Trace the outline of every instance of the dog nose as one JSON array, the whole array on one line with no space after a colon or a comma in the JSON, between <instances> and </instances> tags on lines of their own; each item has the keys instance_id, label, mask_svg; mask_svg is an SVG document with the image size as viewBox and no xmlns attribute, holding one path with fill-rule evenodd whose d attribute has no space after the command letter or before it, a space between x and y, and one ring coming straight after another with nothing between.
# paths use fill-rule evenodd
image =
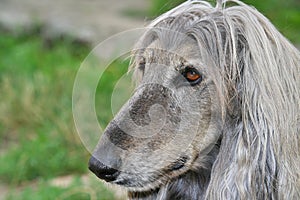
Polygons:
<instances>
[{"instance_id":1,"label":"dog nose","mask_svg":"<svg viewBox=\"0 0 300 200\"><path fill-rule=\"evenodd\" d=\"M119 171L118 170L107 166L101 162L96 158L93 156L92 156L89 161L89 170L93 172L95 175L101 179L106 180L104 181L110 182L116 180L117 176L119 175Z\"/></svg>"}]
</instances>

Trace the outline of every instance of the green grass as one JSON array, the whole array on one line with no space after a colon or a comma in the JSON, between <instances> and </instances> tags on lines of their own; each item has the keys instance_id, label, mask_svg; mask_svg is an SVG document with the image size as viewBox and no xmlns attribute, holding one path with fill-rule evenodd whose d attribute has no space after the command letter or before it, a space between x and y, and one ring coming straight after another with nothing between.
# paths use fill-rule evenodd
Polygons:
<instances>
[{"instance_id":1,"label":"green grass","mask_svg":"<svg viewBox=\"0 0 300 200\"><path fill-rule=\"evenodd\" d=\"M66 142L66 138L56 136L47 136L47 130L38 132L34 139L27 138L25 133L20 137L22 137L19 141L19 145L8 149L7 153L1 158L1 171L0 175L2 180L10 183L17 184L22 182L39 178L47 179L56 176L75 173L76 174L86 172L86 165L81 161L86 159L84 155L84 151L80 152L75 148L83 148L77 145L73 147Z\"/></svg>"},{"instance_id":2,"label":"green grass","mask_svg":"<svg viewBox=\"0 0 300 200\"><path fill-rule=\"evenodd\" d=\"M104 75L100 78L96 93L95 105L97 113L98 120L101 126L104 128L113 117L112 109L116 109L111 106L112 98L112 93L118 80L122 77L125 73L126 75L129 64L129 60L120 58L111 63L111 65L107 67L107 68L104 73ZM126 100L127 99L124 99L124 104Z\"/></svg>"},{"instance_id":3,"label":"green grass","mask_svg":"<svg viewBox=\"0 0 300 200\"><path fill-rule=\"evenodd\" d=\"M72 95L73 83L79 66L89 52L90 48L69 38L56 39L49 42L35 32L26 34L14 35L4 32L0 32L0 92L1 96L0 105L0 181L12 188L27 184L32 181L41 183L35 190L28 186L21 190L20 194L11 193L7 199L53 199L76 186L82 187L81 183L66 189L54 187L48 184L47 180L58 176L70 174L81 174L88 173L87 164L89 157L89 153L81 143L74 126L72 111ZM114 84L117 80L127 69L128 62L115 61L113 65L122 66L117 68L109 67L100 81L104 85L98 89L97 98L99 104L110 102L110 95ZM105 126L112 116L109 106L98 105L103 110L99 116L100 123ZM106 190L100 184L96 193L99 200L113 199L110 192ZM63 199L91 199L88 194L78 194Z\"/></svg>"},{"instance_id":4,"label":"green grass","mask_svg":"<svg viewBox=\"0 0 300 200\"><path fill-rule=\"evenodd\" d=\"M70 41L56 41L52 48L45 47L43 41L38 35L26 36L13 36L2 33L0 39L1 48L0 53L0 91L1 95L0 110L1 138L4 143L9 143L6 149L2 149L7 153L0 157L0 179L8 183L18 184L25 180L31 180L40 177L46 178L72 172L82 173L86 171L85 166L82 165L82 161L87 159L87 153L81 145L74 128L71 109L71 96L73 80L77 69L87 49L82 48L80 51L77 46Z\"/></svg>"}]
</instances>

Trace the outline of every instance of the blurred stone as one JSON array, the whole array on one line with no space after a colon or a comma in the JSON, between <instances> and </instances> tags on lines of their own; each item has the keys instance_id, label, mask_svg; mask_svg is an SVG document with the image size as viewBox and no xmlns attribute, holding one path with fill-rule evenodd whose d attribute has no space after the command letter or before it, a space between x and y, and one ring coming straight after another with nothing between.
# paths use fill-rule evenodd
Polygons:
<instances>
[{"instance_id":1,"label":"blurred stone","mask_svg":"<svg viewBox=\"0 0 300 200\"><path fill-rule=\"evenodd\" d=\"M66 34L77 39L90 42L94 45L112 35L128 29L144 27L146 19L142 17L139 18L129 14L135 11L142 13L147 10L149 1L145 0L88 0L84 1L78 0L63 0L59 1L45 0L0 0L0 24L6 29L13 31L27 30L36 26L43 26L42 32L47 38L59 35Z\"/></svg>"}]
</instances>

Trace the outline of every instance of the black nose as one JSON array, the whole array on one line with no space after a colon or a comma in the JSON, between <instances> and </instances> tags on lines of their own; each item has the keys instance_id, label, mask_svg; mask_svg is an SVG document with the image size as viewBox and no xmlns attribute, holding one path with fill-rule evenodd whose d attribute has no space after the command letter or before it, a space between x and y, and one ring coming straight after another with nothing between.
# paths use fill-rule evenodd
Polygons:
<instances>
[{"instance_id":1,"label":"black nose","mask_svg":"<svg viewBox=\"0 0 300 200\"><path fill-rule=\"evenodd\" d=\"M92 171L95 175L101 179L102 179L108 182L116 180L117 176L119 175L119 171L117 169L111 168L105 165L96 158L93 156L92 156L89 161L89 167L90 171Z\"/></svg>"}]
</instances>

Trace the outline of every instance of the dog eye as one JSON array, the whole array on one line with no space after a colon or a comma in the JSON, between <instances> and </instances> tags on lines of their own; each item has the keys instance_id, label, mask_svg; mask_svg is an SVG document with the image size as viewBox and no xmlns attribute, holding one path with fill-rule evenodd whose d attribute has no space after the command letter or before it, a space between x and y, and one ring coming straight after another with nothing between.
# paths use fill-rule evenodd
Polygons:
<instances>
[{"instance_id":1,"label":"dog eye","mask_svg":"<svg viewBox=\"0 0 300 200\"><path fill-rule=\"evenodd\" d=\"M186 67L183 72L182 74L185 78L192 86L197 84L201 82L202 80L202 76L198 71L198 70L193 67Z\"/></svg>"}]
</instances>

